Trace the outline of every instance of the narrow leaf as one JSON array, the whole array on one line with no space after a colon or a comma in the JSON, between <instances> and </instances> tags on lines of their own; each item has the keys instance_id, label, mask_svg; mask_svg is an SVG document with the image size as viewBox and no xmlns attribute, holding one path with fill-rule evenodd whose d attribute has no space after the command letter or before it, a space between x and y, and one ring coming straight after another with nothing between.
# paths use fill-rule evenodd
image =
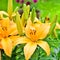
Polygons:
<instances>
[{"instance_id":1,"label":"narrow leaf","mask_svg":"<svg viewBox=\"0 0 60 60\"><path fill-rule=\"evenodd\" d=\"M14 11L16 13L18 11L19 7L16 7Z\"/></svg>"},{"instance_id":2,"label":"narrow leaf","mask_svg":"<svg viewBox=\"0 0 60 60\"><path fill-rule=\"evenodd\" d=\"M40 50L39 48L41 47L37 47L37 48L34 53L31 57L30 59L33 60L38 60L39 56L38 58Z\"/></svg>"},{"instance_id":3,"label":"narrow leaf","mask_svg":"<svg viewBox=\"0 0 60 60\"><path fill-rule=\"evenodd\" d=\"M50 29L49 34L52 34L56 25L57 17L57 15L53 21L52 21Z\"/></svg>"},{"instance_id":4,"label":"narrow leaf","mask_svg":"<svg viewBox=\"0 0 60 60\"><path fill-rule=\"evenodd\" d=\"M56 34L57 38L60 39L60 29L56 29L55 33L56 31Z\"/></svg>"}]
</instances>

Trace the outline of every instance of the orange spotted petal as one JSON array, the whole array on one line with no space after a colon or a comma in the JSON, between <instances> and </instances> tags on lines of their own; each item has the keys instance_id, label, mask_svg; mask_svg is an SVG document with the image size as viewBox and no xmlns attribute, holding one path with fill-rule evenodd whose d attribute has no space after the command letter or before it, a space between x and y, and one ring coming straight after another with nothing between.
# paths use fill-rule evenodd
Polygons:
<instances>
[{"instance_id":1,"label":"orange spotted petal","mask_svg":"<svg viewBox=\"0 0 60 60\"><path fill-rule=\"evenodd\" d=\"M50 28L50 24L46 23L40 23L42 22L38 23L39 22L32 24L31 20L28 20L27 23L27 25L25 29L26 36L30 38L31 40L35 41L39 39L42 39L46 37L48 33Z\"/></svg>"},{"instance_id":2,"label":"orange spotted petal","mask_svg":"<svg viewBox=\"0 0 60 60\"><path fill-rule=\"evenodd\" d=\"M12 42L9 38L5 38L4 40L3 38L1 42L2 46L2 47L7 56L11 56L12 48Z\"/></svg>"},{"instance_id":3,"label":"orange spotted petal","mask_svg":"<svg viewBox=\"0 0 60 60\"><path fill-rule=\"evenodd\" d=\"M38 41L37 44L48 54L46 55L50 55L50 48L47 42L43 41Z\"/></svg>"},{"instance_id":4,"label":"orange spotted petal","mask_svg":"<svg viewBox=\"0 0 60 60\"><path fill-rule=\"evenodd\" d=\"M27 23L27 25L25 29L26 36L32 40L33 41L35 41L39 39L39 35L40 31L39 33L40 29L39 31L40 25L41 24L35 24L30 21L32 20L28 20ZM35 27L35 25L36 25L36 26Z\"/></svg>"},{"instance_id":5,"label":"orange spotted petal","mask_svg":"<svg viewBox=\"0 0 60 60\"><path fill-rule=\"evenodd\" d=\"M6 18L2 18L4 19L0 21L2 23L0 23L3 28L7 28L7 30L10 25L9 24L10 21L8 17Z\"/></svg>"},{"instance_id":6,"label":"orange spotted petal","mask_svg":"<svg viewBox=\"0 0 60 60\"><path fill-rule=\"evenodd\" d=\"M29 60L32 55L36 49L37 45L35 42L29 42L31 43L27 43L24 48L24 52L25 58L27 60Z\"/></svg>"}]
</instances>

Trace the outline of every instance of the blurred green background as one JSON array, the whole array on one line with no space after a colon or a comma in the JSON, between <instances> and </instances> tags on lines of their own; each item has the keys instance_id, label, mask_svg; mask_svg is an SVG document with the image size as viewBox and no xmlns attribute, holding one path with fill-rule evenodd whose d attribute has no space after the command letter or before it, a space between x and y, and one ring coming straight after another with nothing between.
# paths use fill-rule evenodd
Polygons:
<instances>
[{"instance_id":1,"label":"blurred green background","mask_svg":"<svg viewBox=\"0 0 60 60\"><path fill-rule=\"evenodd\" d=\"M56 14L58 16L58 19L57 20L60 22L60 0L38 0L38 2L34 4L34 3L31 6L35 6L36 7L36 9L39 9L41 13L41 15L39 16L46 17L46 16L49 16L50 18L51 22ZM8 0L0 0L0 10L4 10L7 11L7 2L8 2ZM13 0L13 6L14 6L14 10L16 6L20 6L20 4L16 3L16 0ZM32 1L32 0L29 0L29 1ZM28 1L28 0L27 0Z\"/></svg>"},{"instance_id":2,"label":"blurred green background","mask_svg":"<svg viewBox=\"0 0 60 60\"><path fill-rule=\"evenodd\" d=\"M0 0L0 10L4 10L7 11L7 8L8 0ZM21 4L16 3L16 0L13 0L13 7L15 10L16 6L18 6Z\"/></svg>"}]
</instances>

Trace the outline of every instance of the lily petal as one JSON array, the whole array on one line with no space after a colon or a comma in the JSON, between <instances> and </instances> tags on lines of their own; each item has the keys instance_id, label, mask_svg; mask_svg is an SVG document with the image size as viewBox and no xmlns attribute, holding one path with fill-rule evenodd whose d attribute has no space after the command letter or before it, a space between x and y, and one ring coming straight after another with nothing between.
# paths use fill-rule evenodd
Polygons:
<instances>
[{"instance_id":1,"label":"lily petal","mask_svg":"<svg viewBox=\"0 0 60 60\"><path fill-rule=\"evenodd\" d=\"M60 29L60 24L58 23L56 23L56 25L55 29Z\"/></svg>"},{"instance_id":2,"label":"lily petal","mask_svg":"<svg viewBox=\"0 0 60 60\"><path fill-rule=\"evenodd\" d=\"M2 45L0 40L0 49L2 49Z\"/></svg>"},{"instance_id":3,"label":"lily petal","mask_svg":"<svg viewBox=\"0 0 60 60\"><path fill-rule=\"evenodd\" d=\"M5 52L7 56L11 56L12 48L12 41L8 38L4 38L6 39L2 39L1 43L4 51Z\"/></svg>"},{"instance_id":4,"label":"lily petal","mask_svg":"<svg viewBox=\"0 0 60 60\"><path fill-rule=\"evenodd\" d=\"M14 35L18 34L18 32L16 24L12 21L10 23L9 31L9 35Z\"/></svg>"},{"instance_id":5,"label":"lily petal","mask_svg":"<svg viewBox=\"0 0 60 60\"><path fill-rule=\"evenodd\" d=\"M16 16L16 13L12 13L12 17Z\"/></svg>"},{"instance_id":6,"label":"lily petal","mask_svg":"<svg viewBox=\"0 0 60 60\"><path fill-rule=\"evenodd\" d=\"M9 37L12 41L13 48L15 45L16 47L15 41L16 41L21 37L17 36L11 36Z\"/></svg>"},{"instance_id":7,"label":"lily petal","mask_svg":"<svg viewBox=\"0 0 60 60\"><path fill-rule=\"evenodd\" d=\"M43 49L47 54L48 56L50 53L50 49L48 43L44 41L38 41L37 43L42 49L43 47Z\"/></svg>"},{"instance_id":8,"label":"lily petal","mask_svg":"<svg viewBox=\"0 0 60 60\"><path fill-rule=\"evenodd\" d=\"M38 35L40 39L44 39L47 35L49 33L50 25L51 24L45 23L41 23L39 24L35 24L35 28L37 28ZM38 29L38 27L39 27L39 28Z\"/></svg>"},{"instance_id":9,"label":"lily petal","mask_svg":"<svg viewBox=\"0 0 60 60\"><path fill-rule=\"evenodd\" d=\"M14 41L14 45L21 44L28 43L32 41L26 37L19 37L18 39Z\"/></svg>"},{"instance_id":10,"label":"lily petal","mask_svg":"<svg viewBox=\"0 0 60 60\"><path fill-rule=\"evenodd\" d=\"M9 38L13 41L15 41L21 37L19 36L10 36Z\"/></svg>"},{"instance_id":11,"label":"lily petal","mask_svg":"<svg viewBox=\"0 0 60 60\"><path fill-rule=\"evenodd\" d=\"M10 25L9 24L10 21L8 17L6 18L2 18L4 19L0 21L2 23L0 23L4 29L6 27L7 29Z\"/></svg>"},{"instance_id":12,"label":"lily petal","mask_svg":"<svg viewBox=\"0 0 60 60\"><path fill-rule=\"evenodd\" d=\"M8 13L7 13L4 11L0 11L0 14L4 15L9 16Z\"/></svg>"},{"instance_id":13,"label":"lily petal","mask_svg":"<svg viewBox=\"0 0 60 60\"><path fill-rule=\"evenodd\" d=\"M0 27L0 40L1 40L3 32L2 29L2 27Z\"/></svg>"},{"instance_id":14,"label":"lily petal","mask_svg":"<svg viewBox=\"0 0 60 60\"><path fill-rule=\"evenodd\" d=\"M30 42L29 44L28 42L24 48L25 59L28 60L29 60L32 55L36 49L37 45L35 42Z\"/></svg>"}]
</instances>

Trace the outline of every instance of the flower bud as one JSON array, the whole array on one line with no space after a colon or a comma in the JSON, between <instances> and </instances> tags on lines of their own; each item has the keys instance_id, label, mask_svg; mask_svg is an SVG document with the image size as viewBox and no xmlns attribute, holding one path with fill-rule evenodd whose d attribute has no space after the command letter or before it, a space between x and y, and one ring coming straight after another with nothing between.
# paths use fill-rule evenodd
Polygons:
<instances>
[{"instance_id":1,"label":"flower bud","mask_svg":"<svg viewBox=\"0 0 60 60\"><path fill-rule=\"evenodd\" d=\"M35 3L39 0L33 0L34 4Z\"/></svg>"},{"instance_id":2,"label":"flower bud","mask_svg":"<svg viewBox=\"0 0 60 60\"><path fill-rule=\"evenodd\" d=\"M24 3L24 0L19 0L19 1L21 4Z\"/></svg>"},{"instance_id":3,"label":"flower bud","mask_svg":"<svg viewBox=\"0 0 60 60\"><path fill-rule=\"evenodd\" d=\"M19 3L19 0L16 0L17 3Z\"/></svg>"},{"instance_id":4,"label":"flower bud","mask_svg":"<svg viewBox=\"0 0 60 60\"><path fill-rule=\"evenodd\" d=\"M26 1L26 5L30 5L30 4L29 0L27 3Z\"/></svg>"}]
</instances>

